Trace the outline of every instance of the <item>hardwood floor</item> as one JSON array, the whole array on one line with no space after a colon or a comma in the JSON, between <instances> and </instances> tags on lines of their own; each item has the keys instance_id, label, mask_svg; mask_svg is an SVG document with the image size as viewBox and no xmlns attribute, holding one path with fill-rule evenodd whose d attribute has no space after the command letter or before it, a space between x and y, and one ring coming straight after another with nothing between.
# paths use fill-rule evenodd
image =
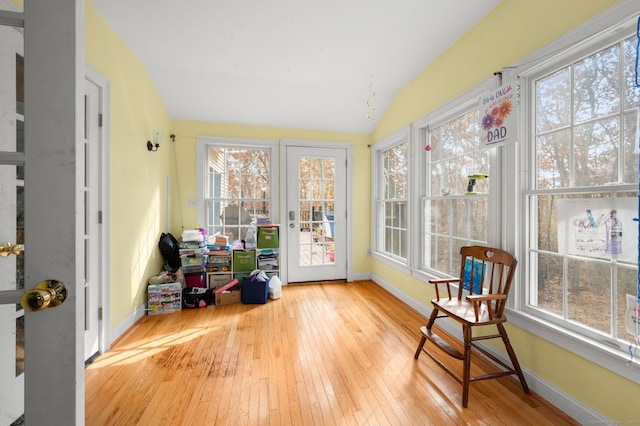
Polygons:
<instances>
[{"instance_id":1,"label":"hardwood floor","mask_svg":"<svg viewBox=\"0 0 640 426\"><path fill-rule=\"evenodd\" d=\"M234 425L238 424L311 425L460 425L572 425L576 423L535 394L525 395L517 381L510 377L472 383L468 409L461 408L461 386L425 356L416 361L413 356L420 337L419 327L426 324L426 319L370 281L284 286L281 298L262 305L235 304L142 318L104 354L86 369L86 425Z\"/></svg>"}]
</instances>

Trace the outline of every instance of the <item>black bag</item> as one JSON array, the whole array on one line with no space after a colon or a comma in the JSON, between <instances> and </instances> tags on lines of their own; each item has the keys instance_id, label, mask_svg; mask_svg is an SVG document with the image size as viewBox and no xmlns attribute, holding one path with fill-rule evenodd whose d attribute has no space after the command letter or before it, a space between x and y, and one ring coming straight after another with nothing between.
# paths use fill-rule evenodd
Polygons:
<instances>
[{"instance_id":1,"label":"black bag","mask_svg":"<svg viewBox=\"0 0 640 426\"><path fill-rule=\"evenodd\" d=\"M205 307L213 302L213 295L211 290L203 288L197 287L187 287L182 290L182 303L184 308L192 308Z\"/></svg>"},{"instance_id":2,"label":"black bag","mask_svg":"<svg viewBox=\"0 0 640 426\"><path fill-rule=\"evenodd\" d=\"M170 233L162 233L159 242L159 248L169 267L168 269L171 271L175 271L181 267L181 261L179 248L179 244L175 237Z\"/></svg>"}]
</instances>

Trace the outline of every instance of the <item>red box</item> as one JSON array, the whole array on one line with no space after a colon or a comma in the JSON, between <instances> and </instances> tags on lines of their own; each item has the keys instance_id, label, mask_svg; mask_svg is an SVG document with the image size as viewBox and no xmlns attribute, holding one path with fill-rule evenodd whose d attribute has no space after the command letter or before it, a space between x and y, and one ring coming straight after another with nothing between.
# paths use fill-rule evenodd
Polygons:
<instances>
[{"instance_id":1,"label":"red box","mask_svg":"<svg viewBox=\"0 0 640 426\"><path fill-rule=\"evenodd\" d=\"M206 281L205 279L206 273L204 272L196 274L185 274L185 279L187 287L206 287Z\"/></svg>"}]
</instances>

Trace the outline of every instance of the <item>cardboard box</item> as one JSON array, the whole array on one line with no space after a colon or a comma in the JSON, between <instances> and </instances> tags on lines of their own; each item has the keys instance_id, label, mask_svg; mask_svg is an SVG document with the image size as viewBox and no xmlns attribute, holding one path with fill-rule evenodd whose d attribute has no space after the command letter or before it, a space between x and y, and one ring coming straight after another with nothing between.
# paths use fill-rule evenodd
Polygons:
<instances>
[{"instance_id":1,"label":"cardboard box","mask_svg":"<svg viewBox=\"0 0 640 426\"><path fill-rule=\"evenodd\" d=\"M241 290L237 285L239 280L235 279L218 288L214 291L215 299L215 305L220 306L235 303L239 303L241 300Z\"/></svg>"},{"instance_id":2,"label":"cardboard box","mask_svg":"<svg viewBox=\"0 0 640 426\"><path fill-rule=\"evenodd\" d=\"M169 313L181 310L182 306L182 285L179 283L167 283L163 284L148 285L148 315L153 315Z\"/></svg>"},{"instance_id":3,"label":"cardboard box","mask_svg":"<svg viewBox=\"0 0 640 426\"><path fill-rule=\"evenodd\" d=\"M227 290L220 293L215 293L215 306L221 306L236 303L241 303L241 291L233 289L231 290Z\"/></svg>"}]
</instances>

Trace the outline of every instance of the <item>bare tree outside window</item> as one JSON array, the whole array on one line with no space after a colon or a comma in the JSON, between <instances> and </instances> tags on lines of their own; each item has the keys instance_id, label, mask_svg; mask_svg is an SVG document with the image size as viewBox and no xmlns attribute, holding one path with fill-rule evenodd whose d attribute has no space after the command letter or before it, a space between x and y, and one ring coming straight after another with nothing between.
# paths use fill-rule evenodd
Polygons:
<instances>
[{"instance_id":1,"label":"bare tree outside window","mask_svg":"<svg viewBox=\"0 0 640 426\"><path fill-rule=\"evenodd\" d=\"M250 225L255 225L259 217L270 218L270 150L251 148L246 149L217 147L209 147L208 152L208 171L205 190L206 228L208 235L213 235L217 233L228 236L231 241L243 239Z\"/></svg>"},{"instance_id":2,"label":"bare tree outside window","mask_svg":"<svg viewBox=\"0 0 640 426\"><path fill-rule=\"evenodd\" d=\"M623 342L630 342L633 336L625 331L624 316L626 305L625 295L631 291L634 295L637 273L637 262L620 261L613 256L609 259L586 254L577 256L561 250L559 238L569 227L559 216L559 205L566 200L585 200L595 206L638 195L633 187L638 181L638 160L634 145L640 92L634 85L635 51L637 40L635 36L609 46L533 81L535 120L534 139L535 185L528 197L528 203L534 213L530 227L530 256L532 268L528 304L550 319L568 324L572 329L581 328L585 333L605 336Z\"/></svg>"},{"instance_id":3,"label":"bare tree outside window","mask_svg":"<svg viewBox=\"0 0 640 426\"><path fill-rule=\"evenodd\" d=\"M406 260L408 247L408 214L407 210L408 188L408 143L402 142L380 153L380 159L382 167L381 185L378 203L378 240L377 247L380 251Z\"/></svg>"},{"instance_id":4,"label":"bare tree outside window","mask_svg":"<svg viewBox=\"0 0 640 426\"><path fill-rule=\"evenodd\" d=\"M424 233L423 266L454 276L459 270L459 251L462 246L473 244L486 244L488 240L488 181L477 181L473 195L468 194L469 175L478 174L489 174L489 156L487 150L482 148L480 140L480 128L479 109L475 108L429 129L426 136L430 149L427 153L427 193L423 205Z\"/></svg>"}]
</instances>

